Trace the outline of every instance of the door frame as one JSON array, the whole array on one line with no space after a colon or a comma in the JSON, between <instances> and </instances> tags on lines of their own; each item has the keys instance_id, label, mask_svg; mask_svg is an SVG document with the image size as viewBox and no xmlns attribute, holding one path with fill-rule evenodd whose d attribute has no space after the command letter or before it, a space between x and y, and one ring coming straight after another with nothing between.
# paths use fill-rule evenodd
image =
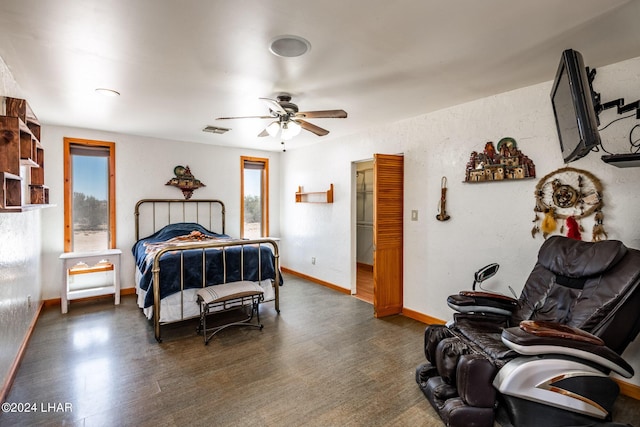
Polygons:
<instances>
[{"instance_id":1,"label":"door frame","mask_svg":"<svg viewBox=\"0 0 640 427\"><path fill-rule=\"evenodd\" d=\"M351 295L356 294L357 286L357 179L356 175L357 171L357 163L373 161L375 157L371 157L351 162L351 240L351 249L350 253L351 261L350 265L351 277L351 282L350 291ZM405 154L403 153L398 153L394 155L402 156ZM402 220L404 221L404 214L400 214L403 216ZM403 266L399 267L403 270ZM402 253L404 249L402 246ZM402 291L404 287L402 284ZM376 190L374 187L374 193Z\"/></svg>"}]
</instances>

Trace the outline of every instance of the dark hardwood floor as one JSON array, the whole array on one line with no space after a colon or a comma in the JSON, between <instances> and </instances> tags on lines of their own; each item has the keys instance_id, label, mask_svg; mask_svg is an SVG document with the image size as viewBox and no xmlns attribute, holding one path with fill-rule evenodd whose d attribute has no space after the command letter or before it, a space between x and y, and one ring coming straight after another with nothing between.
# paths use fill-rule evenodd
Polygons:
<instances>
[{"instance_id":1,"label":"dark hardwood floor","mask_svg":"<svg viewBox=\"0 0 640 427\"><path fill-rule=\"evenodd\" d=\"M0 413L0 425L5 426L199 426L442 426L441 422L414 382L414 368L424 361L422 347L424 325L400 315L375 320L369 303L286 274L281 293L281 315L276 314L271 302L260 309L264 330L249 328L230 328L214 337L207 347L195 332L196 321L163 327L163 344L156 343L151 325L137 307L133 296L123 297L121 306L114 306L111 299L72 303L68 315L62 315L57 307L46 308L41 315L7 400L11 404L30 404L31 413ZM634 423L639 420L640 403L621 396L618 421Z\"/></svg>"},{"instance_id":2,"label":"dark hardwood floor","mask_svg":"<svg viewBox=\"0 0 640 427\"><path fill-rule=\"evenodd\" d=\"M113 306L111 299L71 304L68 314L63 316L56 307L46 308L39 320L6 402L34 402L38 405L36 413L7 413L0 415L0 425L53 425L104 426L269 425L441 425L414 381L414 369L424 358L421 348L424 325L402 316L374 320L370 304L321 286L287 275L281 291L281 315L276 314L271 302L261 308L262 331L252 328L231 328L215 336L207 346L195 332L196 322L163 327L163 344L156 343L151 326L136 306L133 297L123 297L121 306ZM41 405L71 404L71 412L42 412Z\"/></svg>"}]
</instances>

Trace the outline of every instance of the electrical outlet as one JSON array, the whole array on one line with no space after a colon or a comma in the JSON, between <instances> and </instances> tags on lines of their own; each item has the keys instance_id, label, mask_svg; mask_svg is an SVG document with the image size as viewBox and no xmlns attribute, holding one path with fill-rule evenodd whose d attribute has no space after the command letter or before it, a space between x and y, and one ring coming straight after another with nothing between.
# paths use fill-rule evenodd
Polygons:
<instances>
[{"instance_id":1,"label":"electrical outlet","mask_svg":"<svg viewBox=\"0 0 640 427\"><path fill-rule=\"evenodd\" d=\"M412 210L411 213L411 220L413 221L417 221L418 219L418 210Z\"/></svg>"},{"instance_id":2,"label":"electrical outlet","mask_svg":"<svg viewBox=\"0 0 640 427\"><path fill-rule=\"evenodd\" d=\"M316 258L314 257L312 257L311 260L312 265L315 265L316 263Z\"/></svg>"}]
</instances>

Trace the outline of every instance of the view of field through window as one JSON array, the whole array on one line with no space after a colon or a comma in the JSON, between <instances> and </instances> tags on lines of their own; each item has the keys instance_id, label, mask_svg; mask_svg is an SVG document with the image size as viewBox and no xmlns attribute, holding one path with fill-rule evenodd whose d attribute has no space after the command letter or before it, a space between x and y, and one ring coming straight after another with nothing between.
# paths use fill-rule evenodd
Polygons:
<instances>
[{"instance_id":1,"label":"view of field through window","mask_svg":"<svg viewBox=\"0 0 640 427\"><path fill-rule=\"evenodd\" d=\"M261 195L263 169L254 169L244 168L244 223L243 238L253 239L262 237L262 217L263 203Z\"/></svg>"},{"instance_id":2,"label":"view of field through window","mask_svg":"<svg viewBox=\"0 0 640 427\"><path fill-rule=\"evenodd\" d=\"M108 192L109 185L108 168L108 157L102 157L82 155L72 155L73 176L72 180L73 196L73 251L78 252L84 252L108 249L109 245L108 225L109 221Z\"/></svg>"}]
</instances>

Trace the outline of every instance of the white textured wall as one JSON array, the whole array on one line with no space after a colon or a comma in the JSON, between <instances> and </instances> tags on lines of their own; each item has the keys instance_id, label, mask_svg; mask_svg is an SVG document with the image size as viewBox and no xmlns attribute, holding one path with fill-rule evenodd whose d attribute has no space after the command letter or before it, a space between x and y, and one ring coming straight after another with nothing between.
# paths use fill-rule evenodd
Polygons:
<instances>
[{"instance_id":1,"label":"white textured wall","mask_svg":"<svg viewBox=\"0 0 640 427\"><path fill-rule=\"evenodd\" d=\"M40 252L40 211L33 210L22 213L0 213L0 379L4 384L6 377L38 309L41 299Z\"/></svg>"},{"instance_id":2,"label":"white textured wall","mask_svg":"<svg viewBox=\"0 0 640 427\"><path fill-rule=\"evenodd\" d=\"M40 232L41 222L40 209L19 213L0 213L0 381L5 382L11 366L24 339L41 300L40 254L41 250ZM4 61L0 57L0 96L21 97L21 91ZM27 168L22 168L25 173Z\"/></svg>"},{"instance_id":3,"label":"white textured wall","mask_svg":"<svg viewBox=\"0 0 640 427\"><path fill-rule=\"evenodd\" d=\"M270 233L277 236L280 232L279 217L279 163L280 153L224 148L209 145L156 139L67 127L43 126L43 135L46 145L46 160L45 181L50 187L50 201L57 206L43 211L43 270L57 274L47 274L43 279L43 298L48 299L60 297L61 283L61 265L58 258L64 247L63 160L63 137L69 137L116 142L116 209L117 247L122 250L122 288L134 287L134 261L131 251L134 241L134 209L137 201L144 198L183 198L181 190L164 184L174 176L173 170L176 165L189 166L193 174L207 186L193 192L192 199L203 198L216 198L222 200L226 207L226 233L233 236L240 236L240 156L251 156L269 158L270 178Z\"/></svg>"},{"instance_id":4,"label":"white textured wall","mask_svg":"<svg viewBox=\"0 0 640 427\"><path fill-rule=\"evenodd\" d=\"M465 165L472 150L482 150L486 141L498 142L502 137L515 137L520 149L536 163L538 179L563 165L549 95L552 81L482 99L358 134L300 149L289 149L282 158L282 181L283 265L348 289L355 289L355 201L355 169L351 162L372 158L374 153L405 153L404 308L445 320L453 314L444 301L448 295L471 286L473 271L491 262L498 262L501 266L498 276L485 283L488 289L509 294L509 285L519 292L535 261L543 237L531 238L535 180L473 184L463 183ZM640 248L639 194L640 168L621 169L602 163L599 153L593 153L569 166L587 170L600 179L604 187L605 225L610 238L624 241L628 246ZM623 96L630 102L640 98L640 58L600 68L594 84L605 102ZM602 132L603 142L610 152L628 151L627 137L636 119L629 119L617 123ZM312 191L325 189L331 182L335 187L335 203L329 205L295 204L293 194L299 184ZM436 221L442 175L448 178L447 212L452 216L448 222ZM633 344L625 354L640 372L640 354ZM614 111L607 111L601 116L603 124L618 117ZM419 221L410 221L410 210L419 210ZM585 228L590 229L592 223L584 221ZM316 257L316 265L310 264L311 257ZM550 80L555 74L555 70L549 70Z\"/></svg>"}]
</instances>

